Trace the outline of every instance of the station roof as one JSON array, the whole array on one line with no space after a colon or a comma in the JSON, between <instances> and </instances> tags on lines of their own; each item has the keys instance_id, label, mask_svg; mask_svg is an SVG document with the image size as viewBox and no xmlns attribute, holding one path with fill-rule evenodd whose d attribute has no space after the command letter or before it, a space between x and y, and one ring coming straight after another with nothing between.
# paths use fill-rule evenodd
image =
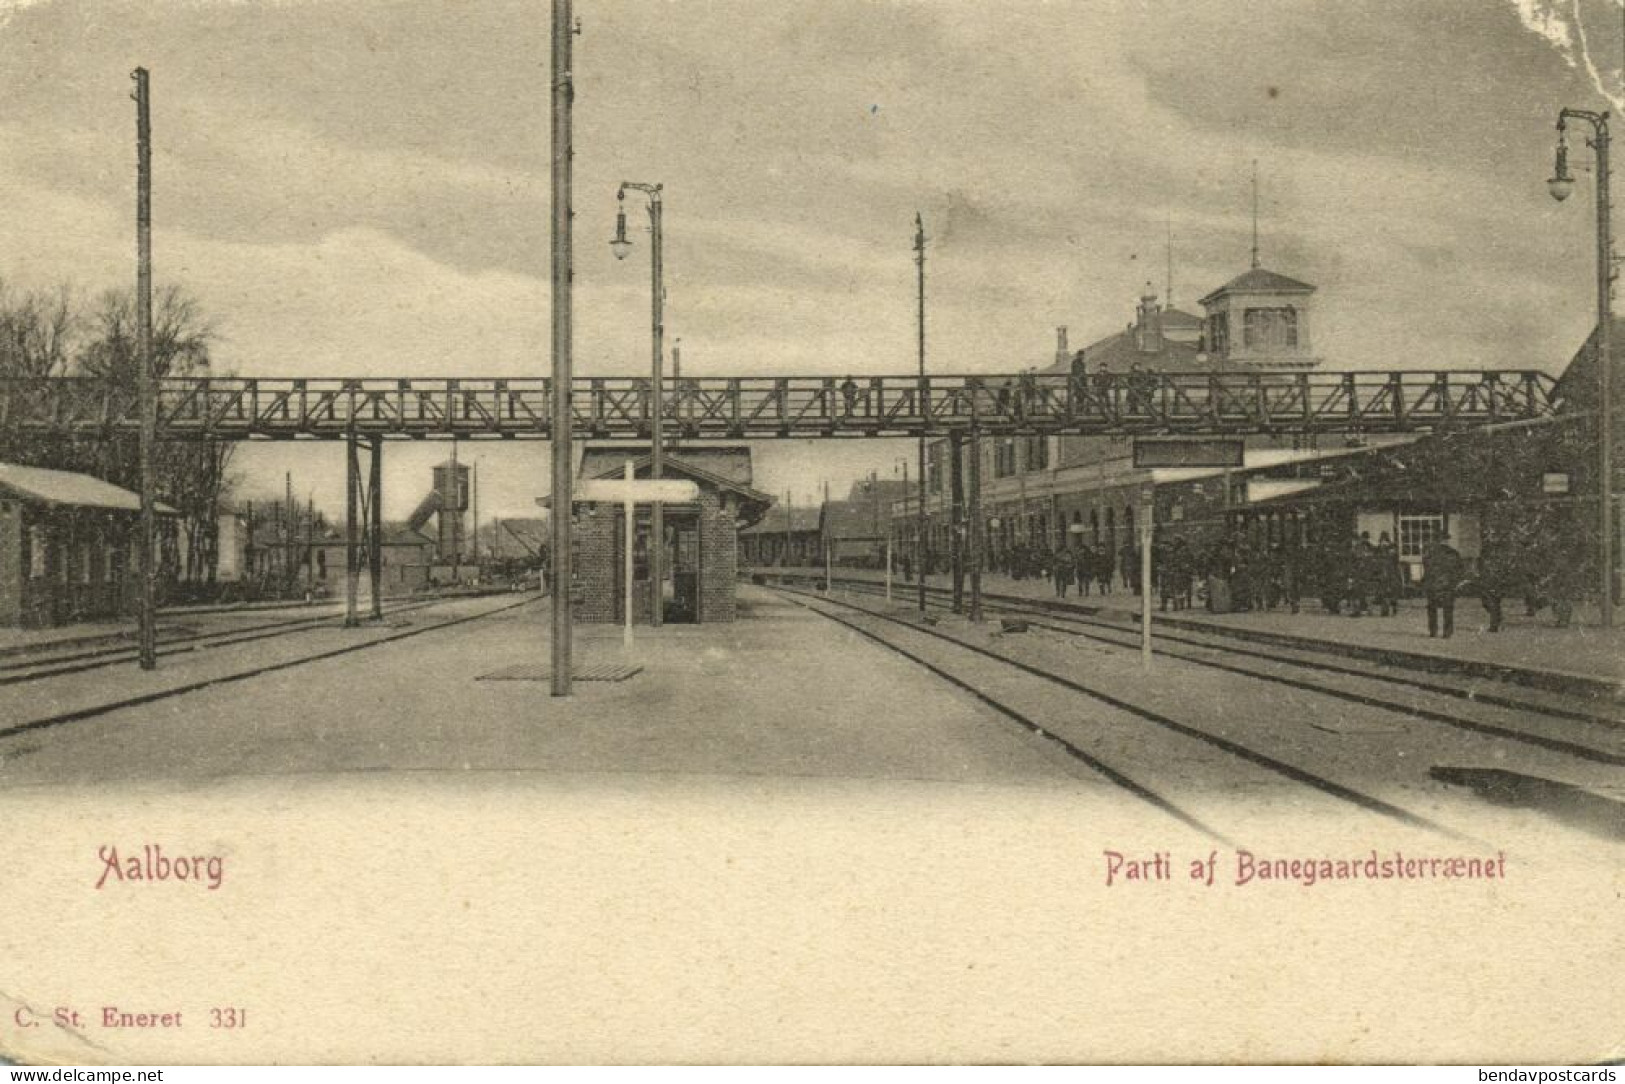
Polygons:
<instances>
[{"instance_id":1,"label":"station roof","mask_svg":"<svg viewBox=\"0 0 1625 1084\"><path fill-rule=\"evenodd\" d=\"M738 486L750 487L753 483L751 449L747 446L684 446L679 448L665 447L665 458L668 463L677 461ZM578 474L583 478L602 478L622 470L626 461L630 459L640 466L649 460L650 452L648 444L594 445L584 451Z\"/></svg>"},{"instance_id":2,"label":"station roof","mask_svg":"<svg viewBox=\"0 0 1625 1084\"><path fill-rule=\"evenodd\" d=\"M853 501L867 500L884 502L903 499L914 490L914 482L906 483L900 479L863 478L852 483L847 499Z\"/></svg>"},{"instance_id":3,"label":"station roof","mask_svg":"<svg viewBox=\"0 0 1625 1084\"><path fill-rule=\"evenodd\" d=\"M783 504L775 504L760 522L742 531L741 534L762 535L784 534L787 530L793 533L815 533L819 530L821 511L818 506L786 508ZM790 521L788 528L786 523L787 517Z\"/></svg>"},{"instance_id":4,"label":"station roof","mask_svg":"<svg viewBox=\"0 0 1625 1084\"><path fill-rule=\"evenodd\" d=\"M1136 364L1145 370L1160 372L1213 372L1219 365L1210 354L1207 360L1198 361L1199 344L1177 341L1165 335L1160 337L1158 349L1151 351L1140 350L1137 330L1132 327L1097 341L1077 352L1066 362L1057 362L1040 371L1050 374L1069 374L1080 361L1089 374L1097 373L1103 363L1107 373L1124 374L1131 372Z\"/></svg>"},{"instance_id":5,"label":"station roof","mask_svg":"<svg viewBox=\"0 0 1625 1084\"><path fill-rule=\"evenodd\" d=\"M734 493L740 502L739 528L744 529L758 522L774 502L773 496L755 489L739 475L750 476L750 448L742 447L682 448L678 455L668 453L665 457L664 468L666 476L685 475L702 484ZM613 479L621 477L628 461L632 462L634 478L648 478L652 472L652 457L635 445L606 448L589 448L581 463L580 476L585 479ZM551 507L551 495L537 499L542 507Z\"/></svg>"},{"instance_id":6,"label":"station roof","mask_svg":"<svg viewBox=\"0 0 1625 1084\"><path fill-rule=\"evenodd\" d=\"M49 506L88 508L137 513L141 510L139 494L85 474L37 467L0 463L0 493L15 499ZM161 514L171 515L176 514L173 508L158 501L157 508Z\"/></svg>"},{"instance_id":7,"label":"station roof","mask_svg":"<svg viewBox=\"0 0 1625 1084\"><path fill-rule=\"evenodd\" d=\"M889 529L888 508L871 500L858 501L832 501L823 505L820 526L822 532L830 541L884 539Z\"/></svg>"},{"instance_id":8,"label":"station roof","mask_svg":"<svg viewBox=\"0 0 1625 1084\"><path fill-rule=\"evenodd\" d=\"M1205 305L1210 301L1231 293L1309 294L1316 290L1314 286L1260 267L1255 267L1237 276L1201 299L1201 304Z\"/></svg>"}]
</instances>

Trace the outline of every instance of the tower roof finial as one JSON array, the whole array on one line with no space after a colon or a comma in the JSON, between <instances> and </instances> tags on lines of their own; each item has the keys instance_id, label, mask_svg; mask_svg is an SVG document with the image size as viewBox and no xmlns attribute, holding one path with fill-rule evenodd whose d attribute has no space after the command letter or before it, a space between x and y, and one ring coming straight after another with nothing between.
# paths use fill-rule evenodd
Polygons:
<instances>
[{"instance_id":1,"label":"tower roof finial","mask_svg":"<svg viewBox=\"0 0 1625 1084\"><path fill-rule=\"evenodd\" d=\"M1171 210L1167 214L1166 283L1166 288L1164 296L1164 303L1166 307L1173 307L1173 239L1171 221Z\"/></svg>"},{"instance_id":2,"label":"tower roof finial","mask_svg":"<svg viewBox=\"0 0 1625 1084\"><path fill-rule=\"evenodd\" d=\"M1258 232L1259 204L1257 159L1252 161L1252 231L1251 268L1256 269L1260 267Z\"/></svg>"}]
</instances>

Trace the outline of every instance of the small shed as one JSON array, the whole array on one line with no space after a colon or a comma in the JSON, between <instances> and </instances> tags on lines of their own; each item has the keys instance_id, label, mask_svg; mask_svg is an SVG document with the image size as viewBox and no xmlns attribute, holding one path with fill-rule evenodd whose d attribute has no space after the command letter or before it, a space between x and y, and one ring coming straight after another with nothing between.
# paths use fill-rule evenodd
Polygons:
<instances>
[{"instance_id":1,"label":"small shed","mask_svg":"<svg viewBox=\"0 0 1625 1084\"><path fill-rule=\"evenodd\" d=\"M134 610L139 588L139 494L82 473L0 463L0 625L38 627L126 615ZM173 510L161 504L160 565L173 571Z\"/></svg>"},{"instance_id":2,"label":"small shed","mask_svg":"<svg viewBox=\"0 0 1625 1084\"><path fill-rule=\"evenodd\" d=\"M740 531L762 520L774 498L751 487L751 450L746 446L685 448L665 456L663 477L692 480L699 487L696 501L663 505L664 555L661 591L663 621L671 623L709 623L735 620ZM626 586L624 568L625 513L619 504L580 503L574 525L577 594L576 615L579 621L612 623L622 619ZM582 479L621 478L630 460L636 478L651 478L651 460L645 447L597 446L586 450L578 473ZM641 504L635 513L633 596L634 621L647 622L650 614L650 508Z\"/></svg>"}]
</instances>

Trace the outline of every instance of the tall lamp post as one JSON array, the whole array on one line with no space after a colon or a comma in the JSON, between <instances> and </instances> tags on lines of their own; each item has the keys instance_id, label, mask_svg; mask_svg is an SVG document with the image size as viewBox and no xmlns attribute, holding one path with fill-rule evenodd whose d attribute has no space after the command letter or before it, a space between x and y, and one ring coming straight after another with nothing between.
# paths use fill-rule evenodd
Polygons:
<instances>
[{"instance_id":1,"label":"tall lamp post","mask_svg":"<svg viewBox=\"0 0 1625 1084\"><path fill-rule=\"evenodd\" d=\"M1555 174L1548 182L1551 195L1560 202L1568 197L1575 183L1568 171L1566 129L1569 119L1589 122L1594 132L1589 142L1595 152L1596 166L1597 313L1596 354L1598 373L1599 476L1599 544L1601 575L1601 620L1604 628L1614 627L1613 584L1612 457L1611 245L1608 113L1566 108L1559 113Z\"/></svg>"},{"instance_id":2,"label":"tall lamp post","mask_svg":"<svg viewBox=\"0 0 1625 1084\"><path fill-rule=\"evenodd\" d=\"M617 193L618 204L616 234L610 243L616 259L625 259L633 245L627 237L624 199L628 189L647 195L651 229L652 341L651 388L651 476L655 479L663 478L664 462L663 435L663 300L662 185L623 181ZM649 565L651 592L651 625L658 628L662 625L664 584L663 579L664 536L662 503L654 502L651 506L651 536L649 550ZM635 524L627 523L628 532L635 531ZM631 592L632 586L629 582L626 591Z\"/></svg>"}]
</instances>

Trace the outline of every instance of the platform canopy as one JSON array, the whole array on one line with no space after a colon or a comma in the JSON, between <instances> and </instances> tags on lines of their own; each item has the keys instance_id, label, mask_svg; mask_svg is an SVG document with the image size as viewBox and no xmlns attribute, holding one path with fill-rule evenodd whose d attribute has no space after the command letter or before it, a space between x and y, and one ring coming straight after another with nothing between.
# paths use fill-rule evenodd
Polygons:
<instances>
[{"instance_id":1,"label":"platform canopy","mask_svg":"<svg viewBox=\"0 0 1625 1084\"><path fill-rule=\"evenodd\" d=\"M140 512L140 495L87 474L5 463L0 463L0 496L48 506L98 509L134 513ZM155 507L161 514L176 515L173 508L158 502Z\"/></svg>"}]
</instances>

